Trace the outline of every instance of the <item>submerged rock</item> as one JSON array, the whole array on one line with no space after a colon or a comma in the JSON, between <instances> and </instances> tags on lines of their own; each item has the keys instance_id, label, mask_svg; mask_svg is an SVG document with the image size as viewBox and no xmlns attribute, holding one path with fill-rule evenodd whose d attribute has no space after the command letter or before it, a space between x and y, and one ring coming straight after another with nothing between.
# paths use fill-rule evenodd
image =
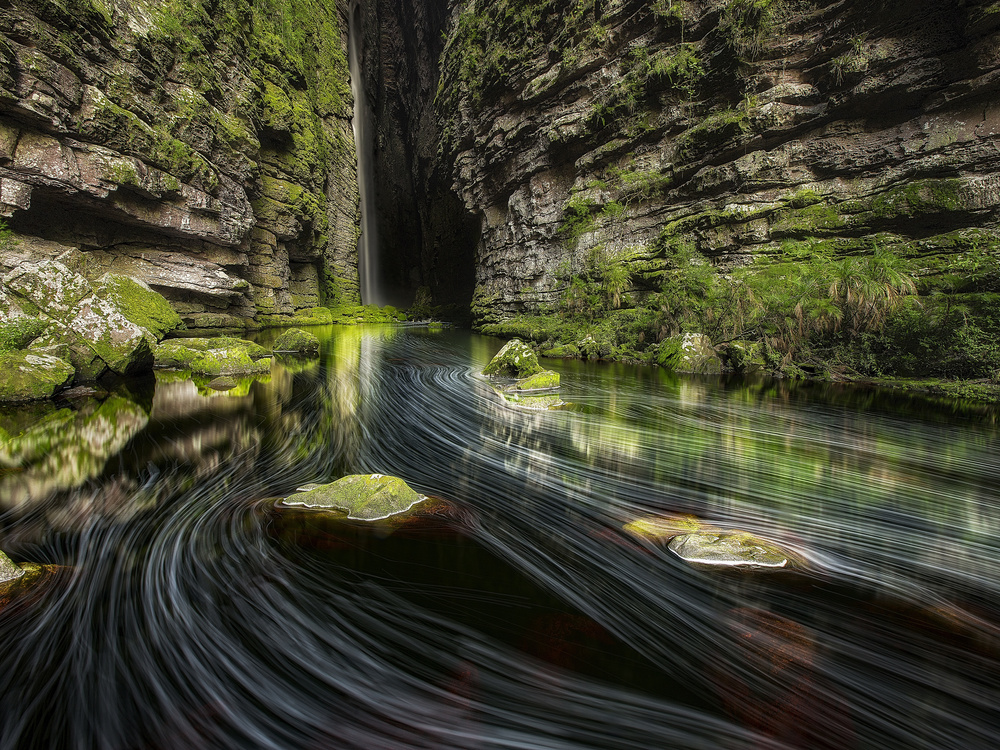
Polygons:
<instances>
[{"instance_id":1,"label":"submerged rock","mask_svg":"<svg viewBox=\"0 0 1000 750\"><path fill-rule=\"evenodd\" d=\"M515 385L513 390L519 392L525 392L557 389L560 385L560 377L558 373L548 370L544 370L529 377L519 380Z\"/></svg>"},{"instance_id":2,"label":"submerged rock","mask_svg":"<svg viewBox=\"0 0 1000 750\"><path fill-rule=\"evenodd\" d=\"M287 506L345 511L350 519L369 521L377 521L404 513L426 499L407 485L401 478L377 474L365 475L349 475L334 482L292 495L280 503Z\"/></svg>"},{"instance_id":3,"label":"submerged rock","mask_svg":"<svg viewBox=\"0 0 1000 750\"><path fill-rule=\"evenodd\" d=\"M46 399L51 397L71 381L75 371L70 363L53 355L24 351L0 353L0 402L22 402Z\"/></svg>"},{"instance_id":4,"label":"submerged rock","mask_svg":"<svg viewBox=\"0 0 1000 750\"><path fill-rule=\"evenodd\" d=\"M557 393L523 393L512 390L496 388L497 394L501 396L506 404L521 409L539 411L563 408L567 406L567 402L563 401Z\"/></svg>"},{"instance_id":5,"label":"submerged rock","mask_svg":"<svg viewBox=\"0 0 1000 750\"><path fill-rule=\"evenodd\" d=\"M229 375L244 375L263 374L269 372L271 363L270 354L261 346L249 341L227 337L193 338L173 339L165 341L156 349L155 366L159 368L171 368L189 370L197 374L212 376Z\"/></svg>"},{"instance_id":6,"label":"submerged rock","mask_svg":"<svg viewBox=\"0 0 1000 750\"><path fill-rule=\"evenodd\" d=\"M483 375L491 377L506 377L520 379L524 379L536 374L541 373L543 369L538 362L537 356L529 346L519 339L511 339L495 356L483 371Z\"/></svg>"},{"instance_id":7,"label":"submerged rock","mask_svg":"<svg viewBox=\"0 0 1000 750\"><path fill-rule=\"evenodd\" d=\"M297 328L292 328L280 335L272 347L274 353L292 353L317 355L320 347L320 340L313 334Z\"/></svg>"},{"instance_id":8,"label":"submerged rock","mask_svg":"<svg viewBox=\"0 0 1000 750\"><path fill-rule=\"evenodd\" d=\"M21 567L12 562L2 550L0 550L0 583L17 579L23 576L25 572Z\"/></svg>"},{"instance_id":9,"label":"submerged rock","mask_svg":"<svg viewBox=\"0 0 1000 750\"><path fill-rule=\"evenodd\" d=\"M668 549L685 561L700 566L754 568L783 568L790 563L790 555L778 545L746 532L699 531L673 537L668 545Z\"/></svg>"}]
</instances>

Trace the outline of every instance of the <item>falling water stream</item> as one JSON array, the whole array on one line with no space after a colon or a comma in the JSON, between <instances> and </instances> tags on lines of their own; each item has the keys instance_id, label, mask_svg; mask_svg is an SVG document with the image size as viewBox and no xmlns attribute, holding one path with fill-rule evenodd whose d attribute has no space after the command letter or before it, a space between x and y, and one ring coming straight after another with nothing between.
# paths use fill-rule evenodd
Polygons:
<instances>
[{"instance_id":1,"label":"falling water stream","mask_svg":"<svg viewBox=\"0 0 1000 750\"><path fill-rule=\"evenodd\" d=\"M270 377L212 386L172 372L116 386L107 393L0 411L0 547L14 559L50 566L34 585L0 589L0 748L797 748L995 748L1000 720L1000 462L996 411L834 386L673 376L658 369L557 361L565 407L546 411L523 410L504 401L478 373L502 342L461 332L405 328L327 328L319 361L275 361ZM754 574L693 569L664 546L626 533L630 521L677 512L778 540L803 558L797 570ZM393 474L451 507L391 533L273 504L302 485L360 472Z\"/></svg>"},{"instance_id":2,"label":"falling water stream","mask_svg":"<svg viewBox=\"0 0 1000 750\"><path fill-rule=\"evenodd\" d=\"M359 192L359 207L361 231L358 241L358 261L361 299L364 304L379 305L384 304L378 281L379 274L377 253L378 247L378 237L375 213L375 193L373 169L374 151L372 113L366 90L362 64L363 58L363 29L360 6L356 4L353 9L349 26L349 71L354 102L353 125L357 158L357 176Z\"/></svg>"}]
</instances>

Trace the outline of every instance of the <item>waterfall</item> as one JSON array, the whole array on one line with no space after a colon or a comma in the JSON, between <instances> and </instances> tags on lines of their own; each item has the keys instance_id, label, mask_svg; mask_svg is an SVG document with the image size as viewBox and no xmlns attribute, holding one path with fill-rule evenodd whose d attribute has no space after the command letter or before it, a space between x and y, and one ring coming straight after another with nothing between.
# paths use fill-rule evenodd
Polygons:
<instances>
[{"instance_id":1,"label":"waterfall","mask_svg":"<svg viewBox=\"0 0 1000 750\"><path fill-rule=\"evenodd\" d=\"M353 126L358 165L357 172L360 200L361 232L358 242L358 256L361 300L363 304L384 305L377 280L378 274L378 236L375 209L373 163L372 118L362 73L362 28L360 5L355 5L349 25L349 70L354 101Z\"/></svg>"}]
</instances>

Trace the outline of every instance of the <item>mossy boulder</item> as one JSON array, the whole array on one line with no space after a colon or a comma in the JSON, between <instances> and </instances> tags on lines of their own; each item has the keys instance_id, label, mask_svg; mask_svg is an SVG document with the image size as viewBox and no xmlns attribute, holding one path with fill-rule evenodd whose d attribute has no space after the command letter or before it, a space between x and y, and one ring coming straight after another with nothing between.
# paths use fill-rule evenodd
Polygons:
<instances>
[{"instance_id":1,"label":"mossy boulder","mask_svg":"<svg viewBox=\"0 0 1000 750\"><path fill-rule=\"evenodd\" d=\"M66 346L67 358L76 369L78 380L94 380L109 369L119 374L132 374L152 366L155 343L167 331L179 325L180 320L163 297L145 285L123 276L107 275L94 287L83 277L55 260L21 264L3 278L4 309L0 311L0 318L10 322L18 318L31 317L47 323L42 339L45 347Z\"/></svg>"},{"instance_id":2,"label":"mossy boulder","mask_svg":"<svg viewBox=\"0 0 1000 750\"><path fill-rule=\"evenodd\" d=\"M580 357L581 353L580 348L573 344L558 344L541 350L539 354L543 357L561 359L570 359Z\"/></svg>"},{"instance_id":3,"label":"mossy boulder","mask_svg":"<svg viewBox=\"0 0 1000 750\"><path fill-rule=\"evenodd\" d=\"M739 373L749 374L766 371L767 367L767 362L763 352L763 347L759 342L745 341L733 341L720 347L719 355L726 369Z\"/></svg>"},{"instance_id":4,"label":"mossy boulder","mask_svg":"<svg viewBox=\"0 0 1000 750\"><path fill-rule=\"evenodd\" d=\"M17 579L24 575L24 570L19 566L12 562L2 550L0 550L0 583Z\"/></svg>"},{"instance_id":5,"label":"mossy boulder","mask_svg":"<svg viewBox=\"0 0 1000 750\"><path fill-rule=\"evenodd\" d=\"M46 330L48 323L42 319L31 317L17 317L4 320L0 313L0 352L17 350L26 348Z\"/></svg>"},{"instance_id":6,"label":"mossy boulder","mask_svg":"<svg viewBox=\"0 0 1000 750\"><path fill-rule=\"evenodd\" d=\"M124 317L141 328L150 332L159 340L182 325L182 319L161 294L156 292L143 282L127 276L108 273L103 276L95 287L96 294L114 304Z\"/></svg>"},{"instance_id":7,"label":"mossy boulder","mask_svg":"<svg viewBox=\"0 0 1000 750\"><path fill-rule=\"evenodd\" d=\"M72 380L75 370L70 363L55 356L27 351L0 352L0 402L24 402L50 398Z\"/></svg>"},{"instance_id":8,"label":"mossy boulder","mask_svg":"<svg viewBox=\"0 0 1000 750\"><path fill-rule=\"evenodd\" d=\"M525 343L519 339L511 339L493 358L483 371L483 375L491 377L506 377L518 379L525 379L543 371L533 350Z\"/></svg>"},{"instance_id":9,"label":"mossy boulder","mask_svg":"<svg viewBox=\"0 0 1000 750\"><path fill-rule=\"evenodd\" d=\"M660 366L672 371L702 374L720 374L722 370L722 361L708 337L697 333L686 333L671 337L662 342L656 355L656 361Z\"/></svg>"},{"instance_id":10,"label":"mossy boulder","mask_svg":"<svg viewBox=\"0 0 1000 750\"><path fill-rule=\"evenodd\" d=\"M767 569L785 568L789 564L791 555L776 544L747 532L698 531L673 537L668 545L668 549L687 562L700 567L717 568Z\"/></svg>"},{"instance_id":11,"label":"mossy boulder","mask_svg":"<svg viewBox=\"0 0 1000 750\"><path fill-rule=\"evenodd\" d=\"M212 338L183 338L166 340L157 347L155 358L155 367L188 370L197 374L210 376L263 374L269 372L271 361L269 353L261 346L249 341L228 337L216 337Z\"/></svg>"},{"instance_id":12,"label":"mossy boulder","mask_svg":"<svg viewBox=\"0 0 1000 750\"><path fill-rule=\"evenodd\" d=\"M426 498L415 491L400 478L376 474L366 475L349 475L329 484L319 486L304 492L295 493L282 501L281 505L314 509L325 509L345 512L350 520L377 521L407 512Z\"/></svg>"},{"instance_id":13,"label":"mossy boulder","mask_svg":"<svg viewBox=\"0 0 1000 750\"><path fill-rule=\"evenodd\" d=\"M282 333L274 343L272 349L276 353L290 353L318 355L320 344L318 337L311 333L297 328L293 328Z\"/></svg>"},{"instance_id":14,"label":"mossy boulder","mask_svg":"<svg viewBox=\"0 0 1000 750\"><path fill-rule=\"evenodd\" d=\"M560 385L560 377L558 373L548 370L544 370L540 372L518 381L514 387L514 391L525 392L557 389Z\"/></svg>"}]
</instances>

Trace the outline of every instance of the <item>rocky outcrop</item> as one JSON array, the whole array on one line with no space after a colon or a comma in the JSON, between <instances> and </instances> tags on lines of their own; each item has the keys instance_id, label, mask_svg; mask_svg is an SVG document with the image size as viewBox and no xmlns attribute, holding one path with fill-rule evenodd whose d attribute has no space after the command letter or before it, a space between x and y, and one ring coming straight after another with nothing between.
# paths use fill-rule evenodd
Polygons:
<instances>
[{"instance_id":1,"label":"rocky outcrop","mask_svg":"<svg viewBox=\"0 0 1000 750\"><path fill-rule=\"evenodd\" d=\"M564 300L573 277L614 284L607 295L625 307L661 290L681 264L702 264L723 273L748 265L815 258L857 256L887 247L905 259L925 294L935 290L987 293L1000 289L995 267L1000 213L1000 114L995 95L1000 69L1000 14L992 0L793 2L789 0L575 0L512 2L505 0L454 0L437 106L444 128L443 150L466 208L480 219L474 312L480 324L554 306Z\"/></svg>"},{"instance_id":2,"label":"rocky outcrop","mask_svg":"<svg viewBox=\"0 0 1000 750\"><path fill-rule=\"evenodd\" d=\"M133 374L148 368L152 364L154 347L162 336L180 325L181 321L162 296L147 286L128 277L106 274L95 285L57 261L42 261L38 263L23 263L3 277L0 287L0 326L17 334L10 337L11 348L29 350L15 353L22 356L17 371L23 374L18 385L12 377L7 400L23 400L48 397L68 379L62 371L69 366L69 375L81 381L96 380L109 370L120 375Z\"/></svg>"},{"instance_id":3,"label":"rocky outcrop","mask_svg":"<svg viewBox=\"0 0 1000 750\"><path fill-rule=\"evenodd\" d=\"M275 341L271 350L276 353L294 353L318 356L320 345L318 337L311 333L294 328L283 332Z\"/></svg>"},{"instance_id":4,"label":"rocky outcrop","mask_svg":"<svg viewBox=\"0 0 1000 750\"><path fill-rule=\"evenodd\" d=\"M0 270L8 272L26 260L57 259L94 282L107 272L130 276L164 294L190 327L240 327L257 322L276 322L326 302L357 302L357 196L346 57L346 2L278 2L250 7L234 0L165 4L131 0L108 3L87 0L66 4L28 0L0 8L0 211L13 233L0 241Z\"/></svg>"},{"instance_id":5,"label":"rocky outcrop","mask_svg":"<svg viewBox=\"0 0 1000 750\"><path fill-rule=\"evenodd\" d=\"M412 489L400 478L377 474L367 475L349 475L329 484L318 486L292 495L280 502L281 506L340 511L347 514L347 518L365 521L378 521L403 514L427 499Z\"/></svg>"}]
</instances>

